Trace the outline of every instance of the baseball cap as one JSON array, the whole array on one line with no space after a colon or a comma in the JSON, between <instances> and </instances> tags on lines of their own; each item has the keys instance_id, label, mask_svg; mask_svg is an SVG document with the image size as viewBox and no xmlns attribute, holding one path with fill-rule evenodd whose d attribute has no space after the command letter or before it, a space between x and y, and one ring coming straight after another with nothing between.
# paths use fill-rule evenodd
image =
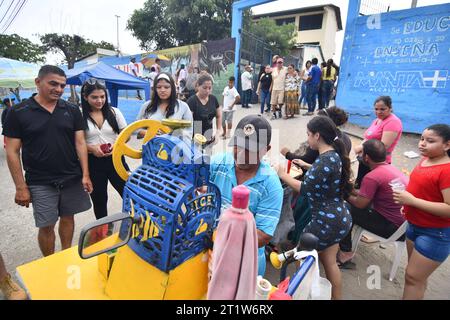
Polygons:
<instances>
[{"instance_id":1,"label":"baseball cap","mask_svg":"<svg viewBox=\"0 0 450 320\"><path fill-rule=\"evenodd\" d=\"M267 147L271 141L271 131L272 129L270 123L263 116L259 115L250 115L243 118L238 124L235 131L234 135L229 144L230 147L238 146L251 152L257 152L262 149Z\"/></svg>"}]
</instances>

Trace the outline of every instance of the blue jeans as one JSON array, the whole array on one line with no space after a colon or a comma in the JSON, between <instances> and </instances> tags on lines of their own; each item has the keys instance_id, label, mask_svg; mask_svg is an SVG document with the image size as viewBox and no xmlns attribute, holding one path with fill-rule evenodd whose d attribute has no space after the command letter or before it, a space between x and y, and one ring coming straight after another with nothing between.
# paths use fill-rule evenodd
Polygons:
<instances>
[{"instance_id":1,"label":"blue jeans","mask_svg":"<svg viewBox=\"0 0 450 320\"><path fill-rule=\"evenodd\" d=\"M308 108L308 112L314 112L314 111L316 107L317 97L318 97L319 85L307 84L307 98Z\"/></svg>"},{"instance_id":2,"label":"blue jeans","mask_svg":"<svg viewBox=\"0 0 450 320\"><path fill-rule=\"evenodd\" d=\"M406 232L407 238L413 242L415 250L425 257L431 260L441 263L446 260L450 253L450 227L444 228L425 228L414 225L410 223Z\"/></svg>"},{"instance_id":3,"label":"blue jeans","mask_svg":"<svg viewBox=\"0 0 450 320\"><path fill-rule=\"evenodd\" d=\"M323 81L322 88L322 105L326 108L328 108L332 93L333 93L334 84L333 81L329 80L325 80L327 81Z\"/></svg>"},{"instance_id":4,"label":"blue jeans","mask_svg":"<svg viewBox=\"0 0 450 320\"><path fill-rule=\"evenodd\" d=\"M264 247L258 249L258 275L263 276L264 276L266 269L266 262L265 249Z\"/></svg>"},{"instance_id":5,"label":"blue jeans","mask_svg":"<svg viewBox=\"0 0 450 320\"><path fill-rule=\"evenodd\" d=\"M267 107L267 110L270 110L271 93L272 92L268 91L261 90L261 96L260 94L261 104L261 114L265 113L264 112L264 105L268 106Z\"/></svg>"},{"instance_id":6,"label":"blue jeans","mask_svg":"<svg viewBox=\"0 0 450 320\"><path fill-rule=\"evenodd\" d=\"M243 96L242 107L248 107L251 102L252 94L252 89L247 90L243 91Z\"/></svg>"},{"instance_id":7,"label":"blue jeans","mask_svg":"<svg viewBox=\"0 0 450 320\"><path fill-rule=\"evenodd\" d=\"M301 89L301 95L299 99L299 105L301 105L303 101L303 103L304 105L307 100L307 84L303 81Z\"/></svg>"}]
</instances>

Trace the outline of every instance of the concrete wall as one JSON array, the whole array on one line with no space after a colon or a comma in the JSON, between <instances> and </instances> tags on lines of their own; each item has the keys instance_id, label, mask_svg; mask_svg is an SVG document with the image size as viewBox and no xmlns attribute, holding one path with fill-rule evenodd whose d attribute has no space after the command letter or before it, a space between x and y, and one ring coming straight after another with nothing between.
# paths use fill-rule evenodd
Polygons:
<instances>
[{"instance_id":1,"label":"concrete wall","mask_svg":"<svg viewBox=\"0 0 450 320\"><path fill-rule=\"evenodd\" d=\"M346 68L341 68L337 100L338 105L345 108L351 115L351 121L363 126L368 126L374 118L373 109L373 102L379 95L389 95L393 98L394 111L402 120L406 132L420 133L428 126L435 123L450 123L450 4L446 4L392 12L370 17L357 18L355 35L348 34L345 39L351 46L351 51L347 61L351 61Z\"/></svg>"},{"instance_id":2,"label":"concrete wall","mask_svg":"<svg viewBox=\"0 0 450 320\"><path fill-rule=\"evenodd\" d=\"M306 63L306 61L311 60L316 57L319 61L319 65L323 60L321 55L320 50L318 46L304 46L303 51L303 55L302 68L304 68Z\"/></svg>"},{"instance_id":3,"label":"concrete wall","mask_svg":"<svg viewBox=\"0 0 450 320\"><path fill-rule=\"evenodd\" d=\"M317 11L293 15L278 16L273 18L275 20L287 18L291 18L295 17L296 31L297 29L296 43L300 44L319 43L322 49L325 59L328 59L333 57L336 51L336 43L335 39L338 28L335 11L330 7L325 7L325 10L319 10ZM316 14L324 14L322 29L302 31L299 31L300 19L304 16L314 15ZM310 58L304 57L308 60Z\"/></svg>"},{"instance_id":4,"label":"concrete wall","mask_svg":"<svg viewBox=\"0 0 450 320\"><path fill-rule=\"evenodd\" d=\"M308 43L319 42L322 49L324 55L326 59L332 58L335 53L336 49L336 44L335 40L338 29L335 13L332 8L325 7L325 11L321 11L308 13L303 15L310 15L323 13L324 17L322 27L322 29L318 30L298 31L297 38L297 43ZM299 20L297 22L297 31L299 24ZM297 18L301 19L302 14Z\"/></svg>"},{"instance_id":5,"label":"concrete wall","mask_svg":"<svg viewBox=\"0 0 450 320\"><path fill-rule=\"evenodd\" d=\"M338 27L336 19L335 12L331 7L325 7L325 10L323 26L323 40L321 41L322 49L324 56L326 60L333 58L336 52L336 34L338 30Z\"/></svg>"},{"instance_id":6,"label":"concrete wall","mask_svg":"<svg viewBox=\"0 0 450 320\"><path fill-rule=\"evenodd\" d=\"M297 36L297 43L310 43L319 42L323 52L326 59L332 58L335 52L336 46L335 39L337 31L338 30L337 25L335 13L333 9L325 7L324 11L311 12L297 16L297 30L298 30L301 17L306 15L310 15L323 13L324 15L322 26L322 29L316 30L298 31Z\"/></svg>"}]
</instances>

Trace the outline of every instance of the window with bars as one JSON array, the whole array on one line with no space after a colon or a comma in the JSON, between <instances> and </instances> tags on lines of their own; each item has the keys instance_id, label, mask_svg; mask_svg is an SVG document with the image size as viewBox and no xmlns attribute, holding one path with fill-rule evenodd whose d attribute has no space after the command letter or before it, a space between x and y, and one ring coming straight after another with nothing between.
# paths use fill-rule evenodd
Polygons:
<instances>
[{"instance_id":1,"label":"window with bars","mask_svg":"<svg viewBox=\"0 0 450 320\"><path fill-rule=\"evenodd\" d=\"M300 16L300 18L299 31L303 31L312 30L322 29L323 19L324 15L322 14L316 14L312 15Z\"/></svg>"}]
</instances>

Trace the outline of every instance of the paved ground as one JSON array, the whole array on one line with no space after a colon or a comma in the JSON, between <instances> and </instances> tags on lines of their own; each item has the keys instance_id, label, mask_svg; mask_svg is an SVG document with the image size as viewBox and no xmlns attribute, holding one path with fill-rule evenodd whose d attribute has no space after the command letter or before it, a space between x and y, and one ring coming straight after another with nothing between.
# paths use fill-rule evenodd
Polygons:
<instances>
[{"instance_id":1,"label":"paved ground","mask_svg":"<svg viewBox=\"0 0 450 320\"><path fill-rule=\"evenodd\" d=\"M1 147L0 157L0 251L3 256L9 271L13 273L16 267L42 257L37 244L37 231L35 227L31 209L21 208L14 204L14 197L15 189L7 167L5 153ZM404 268L406 264L406 253L404 256L396 278L393 283L385 279L390 270L393 253L393 248L382 249L375 245L361 244L354 260L357 265L357 270L343 270L343 291L345 299L398 299L402 296L404 276ZM274 129L273 156L283 145L295 149L299 143L306 139L306 125L310 117L299 116L295 119L271 121ZM448 260L430 278L428 291L426 295L426 299L450 299L450 283L448 279L450 272L450 261ZM394 164L410 172L418 160L408 160L403 155L403 151L417 150L418 135L404 135L394 155ZM366 284L371 274L367 272L368 267L374 265L379 266L383 276L380 289L369 290ZM76 244L82 226L95 220L93 210L77 215L74 244ZM121 212L121 199L111 188L109 205L110 213ZM275 284L278 283L278 272L269 266L265 277ZM365 130L353 125L347 125L343 130L360 137ZM236 121L247 114L256 113L258 108L256 106L248 110L239 109L235 116ZM215 153L226 149L225 141L221 141L215 148ZM355 137L353 143L358 143L359 139ZM60 246L58 242L57 246L59 251Z\"/></svg>"}]
</instances>

